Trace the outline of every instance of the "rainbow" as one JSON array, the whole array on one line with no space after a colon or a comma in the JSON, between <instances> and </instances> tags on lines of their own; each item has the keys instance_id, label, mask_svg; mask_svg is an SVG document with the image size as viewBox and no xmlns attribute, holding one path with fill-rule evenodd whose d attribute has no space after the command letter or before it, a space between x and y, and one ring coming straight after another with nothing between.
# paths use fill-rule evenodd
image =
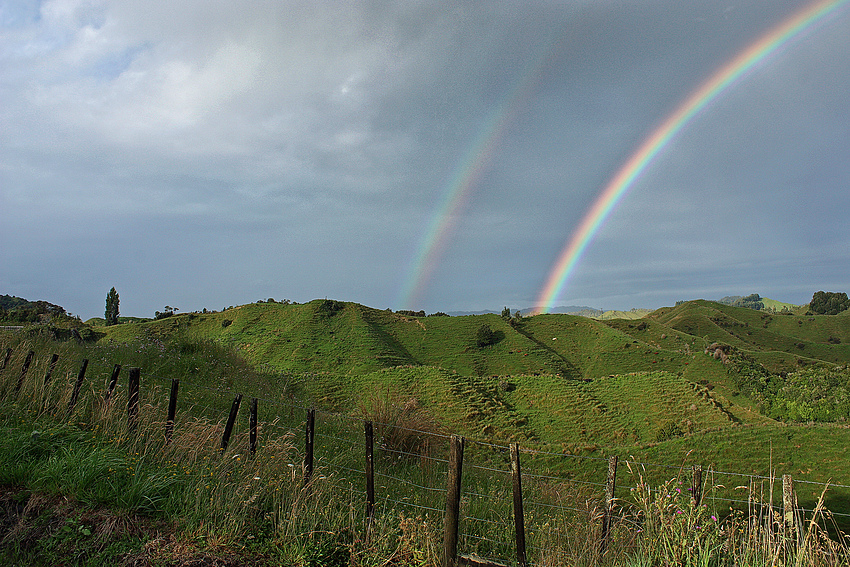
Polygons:
<instances>
[{"instance_id":1,"label":"rainbow","mask_svg":"<svg viewBox=\"0 0 850 567\"><path fill-rule=\"evenodd\" d=\"M585 215L562 251L549 275L536 303L540 312L546 313L551 309L589 244L604 222L652 161L693 118L721 93L756 65L773 53L785 43L850 0L823 0L811 4L786 19L750 45L742 52L722 67L690 95L638 148L610 181Z\"/></svg>"},{"instance_id":2,"label":"rainbow","mask_svg":"<svg viewBox=\"0 0 850 567\"><path fill-rule=\"evenodd\" d=\"M531 60L518 75L518 80L503 98L501 103L489 115L461 160L453 171L437 208L407 272L407 277L396 302L400 309L412 308L419 300L437 265L458 222L470 199L474 189L490 163L507 129L518 112L525 107L525 102L531 97L541 72L551 57L552 45L547 49L542 50L540 56Z\"/></svg>"}]
</instances>

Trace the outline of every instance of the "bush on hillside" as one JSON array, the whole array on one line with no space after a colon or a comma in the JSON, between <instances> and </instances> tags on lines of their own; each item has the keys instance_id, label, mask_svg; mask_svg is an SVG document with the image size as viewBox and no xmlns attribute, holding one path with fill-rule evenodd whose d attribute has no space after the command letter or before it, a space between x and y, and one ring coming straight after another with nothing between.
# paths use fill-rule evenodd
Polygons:
<instances>
[{"instance_id":1,"label":"bush on hillside","mask_svg":"<svg viewBox=\"0 0 850 567\"><path fill-rule=\"evenodd\" d=\"M684 435L684 432L678 423L671 421L667 421L661 425L661 426L656 434L656 441L661 442Z\"/></svg>"},{"instance_id":2,"label":"bush on hillside","mask_svg":"<svg viewBox=\"0 0 850 567\"><path fill-rule=\"evenodd\" d=\"M484 347L494 345L497 341L496 334L489 325L483 323L476 333L476 343L478 347Z\"/></svg>"},{"instance_id":3,"label":"bush on hillside","mask_svg":"<svg viewBox=\"0 0 850 567\"><path fill-rule=\"evenodd\" d=\"M321 301L318 308L318 312L321 314L329 317L342 310L345 306L344 302L333 300L326 299Z\"/></svg>"},{"instance_id":4,"label":"bush on hillside","mask_svg":"<svg viewBox=\"0 0 850 567\"><path fill-rule=\"evenodd\" d=\"M764 310L764 304L759 294L755 293L737 300L732 304L735 306L748 308L756 310Z\"/></svg>"},{"instance_id":5,"label":"bush on hillside","mask_svg":"<svg viewBox=\"0 0 850 567\"><path fill-rule=\"evenodd\" d=\"M810 312L814 314L835 315L850 308L850 301L846 292L829 292L819 291L814 294L809 307Z\"/></svg>"},{"instance_id":6,"label":"bush on hillside","mask_svg":"<svg viewBox=\"0 0 850 567\"><path fill-rule=\"evenodd\" d=\"M424 310L417 311L407 310L399 310L395 312L400 315L412 317L425 317L426 315Z\"/></svg>"}]
</instances>

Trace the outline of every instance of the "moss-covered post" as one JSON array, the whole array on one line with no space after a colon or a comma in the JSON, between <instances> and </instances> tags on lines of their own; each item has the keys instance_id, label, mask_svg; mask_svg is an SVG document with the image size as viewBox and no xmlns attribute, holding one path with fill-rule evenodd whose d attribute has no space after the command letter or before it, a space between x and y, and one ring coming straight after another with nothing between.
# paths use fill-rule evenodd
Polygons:
<instances>
[{"instance_id":1,"label":"moss-covered post","mask_svg":"<svg viewBox=\"0 0 850 567\"><path fill-rule=\"evenodd\" d=\"M782 478L783 486L783 526L786 549L791 556L795 555L803 542L803 532L799 512L796 493L794 492L792 476L789 474L784 474Z\"/></svg>"},{"instance_id":2,"label":"moss-covered post","mask_svg":"<svg viewBox=\"0 0 850 567\"><path fill-rule=\"evenodd\" d=\"M692 506L695 508L699 507L701 503L702 493L702 465L693 465L692 470L692 481L691 494Z\"/></svg>"},{"instance_id":3,"label":"moss-covered post","mask_svg":"<svg viewBox=\"0 0 850 567\"><path fill-rule=\"evenodd\" d=\"M609 459L606 487L605 507L603 512L602 525L600 540L600 556L604 554L607 548L610 531L615 499L616 474L618 463L618 456L612 455Z\"/></svg>"}]
</instances>

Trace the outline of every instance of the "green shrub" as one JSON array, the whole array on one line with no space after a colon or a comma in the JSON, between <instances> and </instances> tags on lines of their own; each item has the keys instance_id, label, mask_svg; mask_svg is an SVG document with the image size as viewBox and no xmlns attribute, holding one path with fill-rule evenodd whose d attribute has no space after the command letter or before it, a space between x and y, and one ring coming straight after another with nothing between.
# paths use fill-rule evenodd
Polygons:
<instances>
[{"instance_id":1,"label":"green shrub","mask_svg":"<svg viewBox=\"0 0 850 567\"><path fill-rule=\"evenodd\" d=\"M496 335L495 333L488 324L483 324L478 330L476 334L476 343L478 347L483 347L490 346L496 343Z\"/></svg>"}]
</instances>

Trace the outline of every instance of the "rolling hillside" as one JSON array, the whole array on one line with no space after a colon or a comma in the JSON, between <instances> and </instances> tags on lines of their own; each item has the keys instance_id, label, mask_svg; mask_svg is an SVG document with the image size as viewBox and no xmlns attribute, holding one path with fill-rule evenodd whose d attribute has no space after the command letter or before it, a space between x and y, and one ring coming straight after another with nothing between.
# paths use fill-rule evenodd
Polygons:
<instances>
[{"instance_id":1,"label":"rolling hillside","mask_svg":"<svg viewBox=\"0 0 850 567\"><path fill-rule=\"evenodd\" d=\"M508 318L495 314L456 316L417 316L332 300L317 300L305 304L255 303L212 313L192 313L95 329L100 340L90 347L120 354L119 364L142 367L142 374L163 379L184 376L198 386L276 399L367 418L414 407L425 429L457 433L485 442L517 441L545 452L592 456L589 464L615 452L669 465L689 461L727 470L771 474L771 462L782 464L812 480L850 482L850 464L829 448L850 436L845 424L850 417L850 316L778 315L706 301L693 301L655 311L640 319L599 320L564 313ZM580 468L559 472L594 481L599 471ZM91 364L96 375L108 374L110 366L97 355ZM213 402L197 396L187 400L205 407ZM482 327L490 329L481 343Z\"/></svg>"},{"instance_id":2,"label":"rolling hillside","mask_svg":"<svg viewBox=\"0 0 850 567\"><path fill-rule=\"evenodd\" d=\"M577 442L652 442L663 425L684 433L724 425L771 422L758 411L765 403L765 392L742 387L756 367L763 376L778 376L808 368L830 368L850 362L850 317L777 315L700 300L658 310L639 320L619 319L602 321L560 313L509 320L493 314L452 317L439 316L417 317L334 300L317 300L304 304L257 303L208 314L183 314L156 321L106 327L106 341L160 340L211 341L236 349L248 362L287 375L311 375L303 395L338 409L353 410L351 400L359 400L379 386L439 408L442 420L456 427L503 438L517 437L552 442L567 436ZM478 346L476 333L485 325L490 328L493 344ZM724 345L722 360L708 346Z\"/></svg>"}]
</instances>

